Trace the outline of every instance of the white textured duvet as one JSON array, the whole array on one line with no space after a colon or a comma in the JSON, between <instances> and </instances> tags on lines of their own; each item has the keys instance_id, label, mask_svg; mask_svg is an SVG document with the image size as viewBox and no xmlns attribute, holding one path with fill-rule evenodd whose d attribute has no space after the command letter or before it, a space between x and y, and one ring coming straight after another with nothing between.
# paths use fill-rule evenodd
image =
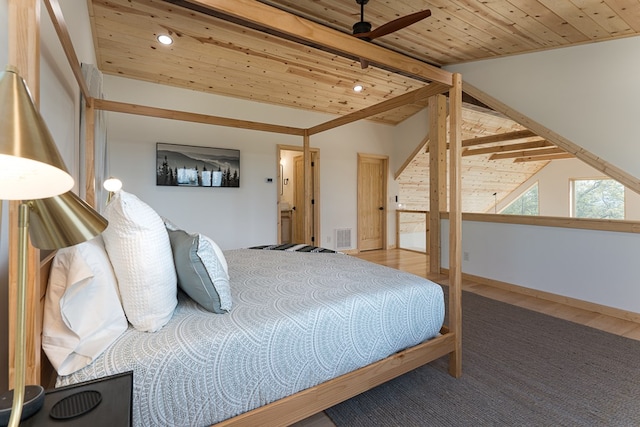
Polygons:
<instances>
[{"instance_id":1,"label":"white textured duvet","mask_svg":"<svg viewBox=\"0 0 640 427\"><path fill-rule=\"evenodd\" d=\"M183 294L171 321L157 333L139 332L131 327L91 365L69 376L58 378L57 387L130 370L134 370L134 390L133 419L136 426L198 426L209 425L276 400L371 363L437 335L444 319L443 293L440 286L416 276L340 254L287 252L245 249L226 251L234 306L229 314L215 314L205 311Z\"/></svg>"}]
</instances>

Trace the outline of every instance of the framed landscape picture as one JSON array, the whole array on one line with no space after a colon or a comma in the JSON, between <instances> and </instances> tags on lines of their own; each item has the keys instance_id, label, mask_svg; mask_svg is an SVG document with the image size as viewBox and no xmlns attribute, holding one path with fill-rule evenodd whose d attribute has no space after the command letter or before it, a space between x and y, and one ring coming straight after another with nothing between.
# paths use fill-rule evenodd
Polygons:
<instances>
[{"instance_id":1,"label":"framed landscape picture","mask_svg":"<svg viewBox=\"0 0 640 427\"><path fill-rule=\"evenodd\" d=\"M206 187L240 187L240 150L161 143L156 144L156 185L163 186Z\"/></svg>"}]
</instances>

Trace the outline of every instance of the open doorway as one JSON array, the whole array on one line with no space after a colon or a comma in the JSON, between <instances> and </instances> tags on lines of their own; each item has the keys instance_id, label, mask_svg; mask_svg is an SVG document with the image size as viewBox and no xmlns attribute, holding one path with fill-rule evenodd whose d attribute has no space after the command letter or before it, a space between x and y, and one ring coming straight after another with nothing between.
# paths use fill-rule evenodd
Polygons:
<instances>
[{"instance_id":1,"label":"open doorway","mask_svg":"<svg viewBox=\"0 0 640 427\"><path fill-rule=\"evenodd\" d=\"M312 234L310 240L305 239L304 226L304 219L307 207L304 203L304 172L303 151L302 147L278 145L278 152L278 215L278 240L279 244L292 243L305 243L319 246L320 227L319 214L320 210L319 149L310 148L312 173L311 172L312 184L311 207L311 226Z\"/></svg>"}]
</instances>

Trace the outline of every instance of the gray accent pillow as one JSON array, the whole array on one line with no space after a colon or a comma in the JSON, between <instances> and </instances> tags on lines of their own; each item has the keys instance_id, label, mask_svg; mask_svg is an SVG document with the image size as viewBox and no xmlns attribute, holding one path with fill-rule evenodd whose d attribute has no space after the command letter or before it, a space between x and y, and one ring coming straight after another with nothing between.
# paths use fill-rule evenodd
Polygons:
<instances>
[{"instance_id":1,"label":"gray accent pillow","mask_svg":"<svg viewBox=\"0 0 640 427\"><path fill-rule=\"evenodd\" d=\"M211 240L200 234L190 234L182 230L168 230L178 281L179 288L200 305L209 311L220 314L228 312L231 308L232 302L228 274L226 270L226 260L219 258L224 256L220 250L216 251Z\"/></svg>"}]
</instances>

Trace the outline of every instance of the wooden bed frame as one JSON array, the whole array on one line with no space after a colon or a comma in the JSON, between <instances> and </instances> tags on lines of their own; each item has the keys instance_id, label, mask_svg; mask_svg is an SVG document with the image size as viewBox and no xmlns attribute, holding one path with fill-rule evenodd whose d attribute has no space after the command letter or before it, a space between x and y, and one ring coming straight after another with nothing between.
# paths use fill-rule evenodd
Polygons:
<instances>
[{"instance_id":1,"label":"wooden bed frame","mask_svg":"<svg viewBox=\"0 0 640 427\"><path fill-rule=\"evenodd\" d=\"M310 39L329 48L367 59L373 64L377 63L432 83L416 91L308 129L301 129L181 112L95 99L89 95L57 0L44 0L45 4L86 102L87 128L85 145L86 177L94 176L94 163L93 115L97 109L158 117L298 135L303 138L306 183L310 183L309 140L311 135L362 119L396 107L403 103L428 98L430 107L446 105L443 93L449 93L450 200L449 213L449 284L448 327L443 327L440 336L352 372L217 424L221 426L282 426L296 422L443 356L449 354L449 373L458 378L462 372L461 349L461 215L460 184L462 79L459 74L453 74L297 17L293 18L296 24L290 26L292 15L252 0L202 0L197 3L245 22L252 22L304 40ZM40 383L49 388L55 373L41 350L42 316L48 276L53 254L47 254L36 268L41 255L33 248L30 253L31 263L28 297L28 326L30 333L27 345L27 383ZM10 30L10 62L21 70L38 69L39 51L31 46L24 32L39 34L38 0L10 0L10 22L17 22ZM430 153L446 151L446 108L430 108ZM431 206L441 206L441 211L446 211L446 178L439 162L432 162L431 187L441 191L431 191ZM438 240L430 242L430 247L439 250L439 231L440 216L436 208L431 232ZM15 272L11 266L16 254L10 254L10 307L15 305ZM85 200L95 207L95 191L93 180L88 179ZM10 311L9 342L13 343L13 316ZM437 255L430 271L439 273L440 261ZM13 347L10 347L10 384L13 372ZM37 88L37 80L32 76L26 81ZM305 196L310 200L310 190Z\"/></svg>"},{"instance_id":2,"label":"wooden bed frame","mask_svg":"<svg viewBox=\"0 0 640 427\"><path fill-rule=\"evenodd\" d=\"M443 327L440 336L392 355L384 359L310 388L216 424L216 426L238 426L253 427L258 425L266 427L271 426L275 427L289 425L315 414L427 363L451 353L455 347L455 334ZM43 352L42 354L41 373L43 379L48 379L48 384L42 384L46 387L52 387L56 374ZM46 281L53 256L45 258L40 271L43 296L46 291Z\"/></svg>"}]
</instances>

